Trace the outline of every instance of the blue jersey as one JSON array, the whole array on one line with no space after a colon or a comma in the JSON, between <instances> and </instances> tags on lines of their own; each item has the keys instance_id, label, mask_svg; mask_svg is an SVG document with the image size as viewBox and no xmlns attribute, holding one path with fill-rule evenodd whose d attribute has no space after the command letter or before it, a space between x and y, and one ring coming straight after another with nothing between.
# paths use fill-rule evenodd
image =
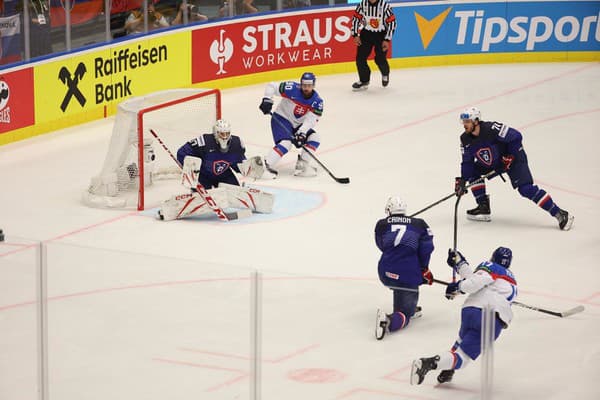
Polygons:
<instances>
[{"instance_id":1,"label":"blue jersey","mask_svg":"<svg viewBox=\"0 0 600 400\"><path fill-rule=\"evenodd\" d=\"M240 185L231 169L240 172L239 168L237 164L246 159L245 154L245 147L238 136L231 135L228 150L223 153L213 134L204 134L183 145L177 152L177 158L182 165L185 157L189 155L201 158L202 162L198 181L207 189L215 187L221 182L237 185Z\"/></svg>"},{"instance_id":2,"label":"blue jersey","mask_svg":"<svg viewBox=\"0 0 600 400\"><path fill-rule=\"evenodd\" d=\"M477 136L464 132L460 137L462 158L461 167L461 175L463 179L472 180L493 170L499 171L503 171L502 156L511 155L515 157L515 164L526 161L526 156L523 150L522 143L522 136L520 132L501 123L481 121L479 124L481 133Z\"/></svg>"},{"instance_id":3,"label":"blue jersey","mask_svg":"<svg viewBox=\"0 0 600 400\"><path fill-rule=\"evenodd\" d=\"M378 266L379 277L385 286L393 286L415 288L422 284L422 270L428 267L431 254L434 248L433 241L433 234L424 220L417 218L413 218L398 214L394 214L378 221L375 228L375 241L377 246L382 252Z\"/></svg>"}]
</instances>

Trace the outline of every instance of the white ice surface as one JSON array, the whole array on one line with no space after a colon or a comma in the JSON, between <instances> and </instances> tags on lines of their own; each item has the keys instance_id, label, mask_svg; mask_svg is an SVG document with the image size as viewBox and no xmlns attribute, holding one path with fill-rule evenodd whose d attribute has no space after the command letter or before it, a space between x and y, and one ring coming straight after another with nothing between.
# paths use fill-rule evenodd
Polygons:
<instances>
[{"instance_id":1,"label":"white ice surface","mask_svg":"<svg viewBox=\"0 0 600 400\"><path fill-rule=\"evenodd\" d=\"M389 88L378 86L379 73L374 71L369 91L352 93L353 74L318 77L317 89L325 100L325 113L318 126L323 143L317 155L336 175L351 177L351 185L338 185L322 170L316 178L291 177L296 153L284 158L279 179L254 183L276 194L276 213L225 224L215 219L160 222L148 212L91 209L82 205L79 197L103 162L112 127L111 118L0 147L0 224L9 242L0 247L0 400L36 399L34 251L15 252L11 243L25 243L19 237L46 241L48 248L50 398L60 400L101 399L249 399L249 272L255 268L264 272L262 399L479 399L479 361L456 373L453 384L437 387L433 371L422 386L409 386L408 373L412 359L450 349L458 331L461 300L446 301L441 286L421 287L423 318L378 343L373 336L376 308L391 308L391 293L378 283L376 268L379 253L373 241L373 228L389 195L402 194L413 212L451 193L459 167L459 111L470 104L480 107L484 118L504 122L522 131L532 173L537 183L576 218L572 231L560 232L554 219L497 178L488 184L494 221L482 224L466 220L463 212L475 204L470 195L461 200L457 246L473 264L486 258L498 245L512 247L521 302L561 311L582 304L586 311L564 320L514 306L515 320L496 343L494 390L495 399L600 399L600 267L600 164L600 64L591 63L447 67L392 71ZM263 84L223 92L223 113L247 145L249 155L265 154L272 144L267 119L258 109ZM435 247L430 266L436 278L450 279L445 253L453 241L453 199L421 214L435 232Z\"/></svg>"}]
</instances>

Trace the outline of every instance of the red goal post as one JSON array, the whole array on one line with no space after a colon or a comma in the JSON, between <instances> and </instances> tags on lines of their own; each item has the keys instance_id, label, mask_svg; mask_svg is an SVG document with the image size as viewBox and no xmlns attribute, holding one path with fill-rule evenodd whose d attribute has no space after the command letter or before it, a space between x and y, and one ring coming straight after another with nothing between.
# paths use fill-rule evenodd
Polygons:
<instances>
[{"instance_id":1,"label":"red goal post","mask_svg":"<svg viewBox=\"0 0 600 400\"><path fill-rule=\"evenodd\" d=\"M87 191L84 192L83 201L86 205L103 208L132 208L137 204L137 210L144 210L148 204L156 205L181 189L177 181L167 178L180 178L180 172L178 166L153 138L150 129L158 133L166 146L174 153L186 142L205 133L210 133L215 122L221 118L221 92L217 89L173 89L153 93L128 99L119 104L105 161L99 174L93 177Z\"/></svg>"}]
</instances>

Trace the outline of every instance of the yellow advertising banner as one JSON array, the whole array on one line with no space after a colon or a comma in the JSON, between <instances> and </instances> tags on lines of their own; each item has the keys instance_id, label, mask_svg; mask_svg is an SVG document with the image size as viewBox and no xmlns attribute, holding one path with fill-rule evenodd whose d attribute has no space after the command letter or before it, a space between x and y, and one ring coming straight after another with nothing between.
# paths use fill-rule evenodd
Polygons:
<instances>
[{"instance_id":1,"label":"yellow advertising banner","mask_svg":"<svg viewBox=\"0 0 600 400\"><path fill-rule=\"evenodd\" d=\"M189 87L191 80L191 63L190 59L191 33L188 31L179 33L154 37L125 43L121 46L117 46L73 55L69 57L35 67L34 74L36 124L71 117L120 102L128 97L143 95L152 92L172 88Z\"/></svg>"}]
</instances>

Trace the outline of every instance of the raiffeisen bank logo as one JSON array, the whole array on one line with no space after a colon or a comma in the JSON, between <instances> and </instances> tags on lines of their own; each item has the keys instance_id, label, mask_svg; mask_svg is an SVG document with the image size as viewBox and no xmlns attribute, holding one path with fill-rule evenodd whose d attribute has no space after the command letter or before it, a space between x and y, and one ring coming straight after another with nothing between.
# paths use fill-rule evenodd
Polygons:
<instances>
[{"instance_id":1,"label":"raiffeisen bank logo","mask_svg":"<svg viewBox=\"0 0 600 400\"><path fill-rule=\"evenodd\" d=\"M426 50L444 22L453 7L449 7L441 13L436 16L430 20L425 18L417 12L414 12L416 22L423 47Z\"/></svg>"},{"instance_id":2,"label":"raiffeisen bank logo","mask_svg":"<svg viewBox=\"0 0 600 400\"><path fill-rule=\"evenodd\" d=\"M459 20L459 25L456 44L461 45L468 44L481 45L481 51L486 52L492 50L492 46L505 43L517 45L525 44L525 50L530 51L535 50L536 45L550 41L561 43L567 43L575 41L582 42L587 42L594 39L600 41L599 15L578 16L566 15L554 19L546 15L526 16L515 16L509 20L501 16L486 16L484 10L467 10L455 12L454 16Z\"/></svg>"},{"instance_id":3,"label":"raiffeisen bank logo","mask_svg":"<svg viewBox=\"0 0 600 400\"><path fill-rule=\"evenodd\" d=\"M210 58L214 63L218 65L219 69L216 75L225 74L224 66L227 61L232 57L234 50L234 46L232 40L223 36L227 32L222 28L219 33L219 39L215 40L211 43L209 52Z\"/></svg>"}]
</instances>

